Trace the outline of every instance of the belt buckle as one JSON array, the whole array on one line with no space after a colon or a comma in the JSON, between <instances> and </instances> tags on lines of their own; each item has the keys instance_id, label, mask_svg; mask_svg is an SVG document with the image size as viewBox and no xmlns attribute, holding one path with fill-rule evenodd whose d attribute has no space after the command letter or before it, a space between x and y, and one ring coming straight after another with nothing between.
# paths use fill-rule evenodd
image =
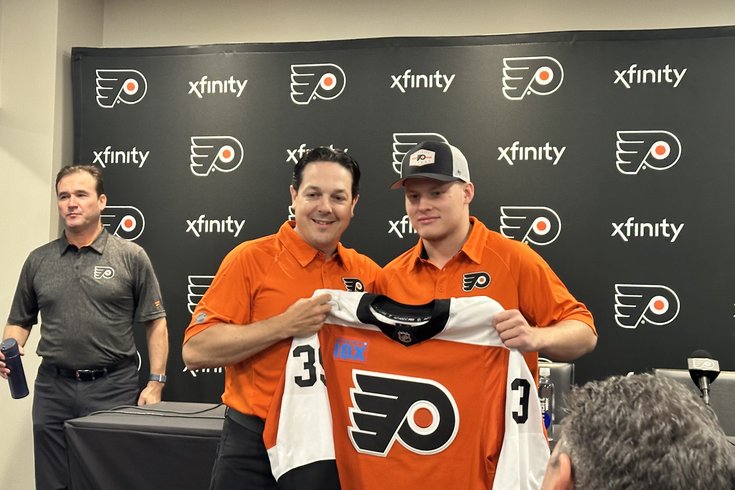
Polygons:
<instances>
[{"instance_id":1,"label":"belt buckle","mask_svg":"<svg viewBox=\"0 0 735 490\"><path fill-rule=\"evenodd\" d=\"M91 369L83 369L75 371L75 377L77 381L94 381L96 378L95 374L97 370ZM86 376L89 375L89 377Z\"/></svg>"}]
</instances>

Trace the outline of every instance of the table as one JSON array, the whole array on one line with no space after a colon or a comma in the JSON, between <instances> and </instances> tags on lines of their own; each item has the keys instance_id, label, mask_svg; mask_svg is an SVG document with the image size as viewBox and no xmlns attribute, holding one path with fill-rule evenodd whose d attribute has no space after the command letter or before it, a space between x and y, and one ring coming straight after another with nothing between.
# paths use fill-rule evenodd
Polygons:
<instances>
[{"instance_id":1,"label":"table","mask_svg":"<svg viewBox=\"0 0 735 490\"><path fill-rule=\"evenodd\" d=\"M210 476L223 423L225 409L224 405L178 402L162 402L157 404L141 407L123 407L67 421L65 425L72 485L75 490L156 489L206 489L209 485Z\"/></svg>"}]
</instances>

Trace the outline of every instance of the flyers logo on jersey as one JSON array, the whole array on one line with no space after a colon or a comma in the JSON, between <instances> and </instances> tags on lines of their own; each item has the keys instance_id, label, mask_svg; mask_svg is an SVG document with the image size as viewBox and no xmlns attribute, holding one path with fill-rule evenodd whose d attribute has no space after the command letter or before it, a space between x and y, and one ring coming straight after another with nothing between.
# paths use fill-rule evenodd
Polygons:
<instances>
[{"instance_id":1,"label":"flyers logo on jersey","mask_svg":"<svg viewBox=\"0 0 735 490\"><path fill-rule=\"evenodd\" d=\"M474 272L472 273L467 273L463 275L463 285L462 290L466 292L471 291L476 288L479 289L483 289L490 285L490 276L485 272Z\"/></svg>"},{"instance_id":2,"label":"flyers logo on jersey","mask_svg":"<svg viewBox=\"0 0 735 490\"><path fill-rule=\"evenodd\" d=\"M620 327L632 329L646 323L662 326L671 323L678 315L680 307L679 299L673 290L663 285L633 284L615 284L615 320Z\"/></svg>"},{"instance_id":3,"label":"flyers logo on jersey","mask_svg":"<svg viewBox=\"0 0 735 490\"><path fill-rule=\"evenodd\" d=\"M316 99L327 100L331 100L337 98L342 92L346 85L346 77L344 72L337 64L325 63L323 64L297 64L291 65L291 100L296 104L305 105Z\"/></svg>"},{"instance_id":4,"label":"flyers logo on jersey","mask_svg":"<svg viewBox=\"0 0 735 490\"><path fill-rule=\"evenodd\" d=\"M210 275L188 275L188 286L187 303L188 311L193 314L196 306L210 286L214 277ZM199 315L205 315L204 312Z\"/></svg>"},{"instance_id":5,"label":"flyers logo on jersey","mask_svg":"<svg viewBox=\"0 0 735 490\"><path fill-rule=\"evenodd\" d=\"M217 171L225 173L234 171L242 162L244 154L242 145L236 138L229 136L191 136L190 163L190 169L194 175L205 177L211 173Z\"/></svg>"},{"instance_id":6,"label":"flyers logo on jersey","mask_svg":"<svg viewBox=\"0 0 735 490\"><path fill-rule=\"evenodd\" d=\"M562 84L564 73L562 66L556 59L546 56L538 57L515 57L503 59L503 95L510 100L521 100L527 95L533 94L543 96L555 92Z\"/></svg>"},{"instance_id":7,"label":"flyers logo on jersey","mask_svg":"<svg viewBox=\"0 0 735 490\"><path fill-rule=\"evenodd\" d=\"M442 385L432 380L353 369L353 388L349 388L353 405L348 409L352 423L347 432L357 452L386 457L396 440L408 450L421 455L427 455L439 453L449 446L456 436L459 426L459 415L457 405L450 392Z\"/></svg>"},{"instance_id":8,"label":"flyers logo on jersey","mask_svg":"<svg viewBox=\"0 0 735 490\"><path fill-rule=\"evenodd\" d=\"M438 133L393 133L393 158L392 165L395 172L400 175L402 170L402 160L406 153L414 146L423 141L434 141L448 143L448 141L445 137Z\"/></svg>"},{"instance_id":9,"label":"flyers logo on jersey","mask_svg":"<svg viewBox=\"0 0 735 490\"><path fill-rule=\"evenodd\" d=\"M649 130L647 131L617 131L617 138L616 164L619 171L624 174L636 174L641 170L648 168L655 170L666 170L677 163L681 155L681 144L679 140L673 133L662 130Z\"/></svg>"},{"instance_id":10,"label":"flyers logo on jersey","mask_svg":"<svg viewBox=\"0 0 735 490\"><path fill-rule=\"evenodd\" d=\"M359 278L343 278L343 283L347 291L356 292L363 292L365 289L364 285Z\"/></svg>"},{"instance_id":11,"label":"flyers logo on jersey","mask_svg":"<svg viewBox=\"0 0 735 490\"><path fill-rule=\"evenodd\" d=\"M123 103L131 105L140 102L146 94L147 88L147 83L146 79L142 73L136 70L128 69L117 70L103 69L96 69L96 99L99 106L105 108L113 108L116 104Z\"/></svg>"},{"instance_id":12,"label":"flyers logo on jersey","mask_svg":"<svg viewBox=\"0 0 735 490\"><path fill-rule=\"evenodd\" d=\"M525 243L529 243L540 246L547 245L555 241L559 236L561 229L561 221L559 215L553 210L547 207L537 206L501 206L501 233L505 236Z\"/></svg>"},{"instance_id":13,"label":"flyers logo on jersey","mask_svg":"<svg viewBox=\"0 0 735 490\"><path fill-rule=\"evenodd\" d=\"M140 237L145 227L145 219L141 211L137 208L133 206L106 206L101 215L101 220L103 225L107 230L110 233L126 240L133 241Z\"/></svg>"}]
</instances>

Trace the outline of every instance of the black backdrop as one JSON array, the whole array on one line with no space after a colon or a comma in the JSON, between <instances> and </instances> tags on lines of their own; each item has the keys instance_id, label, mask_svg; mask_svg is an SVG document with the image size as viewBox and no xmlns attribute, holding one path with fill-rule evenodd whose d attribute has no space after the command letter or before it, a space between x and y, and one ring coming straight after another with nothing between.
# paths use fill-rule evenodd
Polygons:
<instances>
[{"instance_id":1,"label":"black backdrop","mask_svg":"<svg viewBox=\"0 0 735 490\"><path fill-rule=\"evenodd\" d=\"M223 369L188 372L181 361L180 344L193 307L206 289L223 256L239 242L274 232L289 215L289 186L293 164L304 149L323 144L347 149L360 163L364 174L357 214L343 241L383 264L415 243L416 237L405 216L402 192L387 189L396 178L401 155L418 139L445 139L466 153L477 192L471 211L491 228L532 245L594 314L600 335L597 351L577 361L577 381L657 367L685 367L687 354L698 348L708 349L726 370L735 368L733 356L734 271L733 197L735 27L657 31L579 32L448 38L396 38L299 43L243 44L155 48L73 48L72 56L75 120L75 161L104 167L109 206L103 220L107 228L147 249L161 281L171 336L170 379L165 396L169 400L215 401L222 391ZM145 350L142 329L137 342Z\"/></svg>"}]
</instances>

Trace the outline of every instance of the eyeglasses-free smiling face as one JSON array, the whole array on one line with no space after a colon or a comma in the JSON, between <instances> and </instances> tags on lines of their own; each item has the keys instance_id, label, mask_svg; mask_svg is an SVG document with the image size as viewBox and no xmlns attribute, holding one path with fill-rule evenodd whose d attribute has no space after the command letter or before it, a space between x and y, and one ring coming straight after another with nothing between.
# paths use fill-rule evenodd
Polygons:
<instances>
[{"instance_id":1,"label":"eyeglasses-free smiling face","mask_svg":"<svg viewBox=\"0 0 735 490\"><path fill-rule=\"evenodd\" d=\"M308 164L304 167L302 179L299 189L290 188L296 223L295 231L309 244L329 257L334 253L342 235L348 226L353 215L358 198L351 193L352 183L352 175L348 169L336 162L316 161Z\"/></svg>"},{"instance_id":2,"label":"eyeglasses-free smiling face","mask_svg":"<svg viewBox=\"0 0 735 490\"><path fill-rule=\"evenodd\" d=\"M458 181L447 182L426 178L413 178L405 181L405 207L412 225L422 239L431 242L436 242L451 238L458 233L464 235L466 231L463 225L469 222L469 205L474 195L474 187L469 183Z\"/></svg>"}]
</instances>

